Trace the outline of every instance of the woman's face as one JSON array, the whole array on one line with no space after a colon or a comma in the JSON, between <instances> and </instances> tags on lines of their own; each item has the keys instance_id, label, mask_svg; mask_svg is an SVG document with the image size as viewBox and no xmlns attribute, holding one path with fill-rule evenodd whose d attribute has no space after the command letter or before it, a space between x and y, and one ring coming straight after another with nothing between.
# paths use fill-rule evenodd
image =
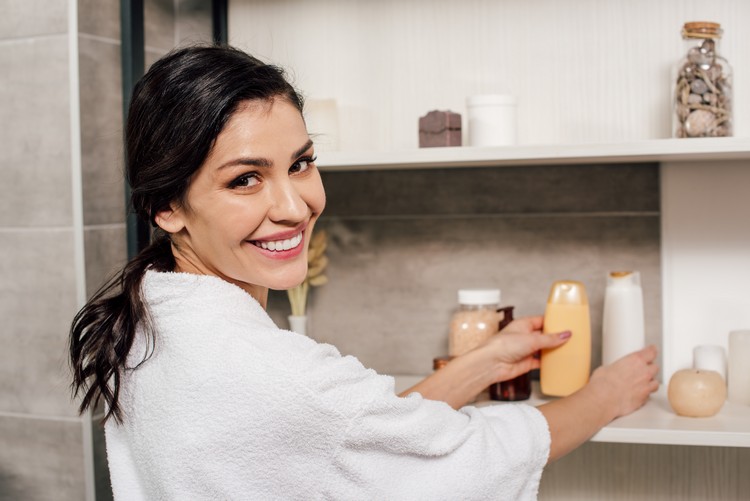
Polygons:
<instances>
[{"instance_id":1,"label":"woman's face","mask_svg":"<svg viewBox=\"0 0 750 501\"><path fill-rule=\"evenodd\" d=\"M314 162L314 150L301 115L296 107L282 97L269 101L250 101L243 103L233 115L217 138L204 163L192 178L184 204L158 214L157 223L172 235L177 271L214 275L241 286L264 304L267 289L286 289L302 283L307 273L307 250L314 225L325 205L325 195L320 176Z\"/></svg>"}]
</instances>

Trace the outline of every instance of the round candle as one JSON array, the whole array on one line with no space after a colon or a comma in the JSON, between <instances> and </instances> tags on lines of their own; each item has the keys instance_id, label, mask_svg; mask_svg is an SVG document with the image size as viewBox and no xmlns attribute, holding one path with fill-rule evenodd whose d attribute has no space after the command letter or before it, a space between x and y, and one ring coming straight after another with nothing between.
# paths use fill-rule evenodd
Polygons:
<instances>
[{"instance_id":1,"label":"round candle","mask_svg":"<svg viewBox=\"0 0 750 501\"><path fill-rule=\"evenodd\" d=\"M750 405L750 330L739 330L730 332L729 337L728 381L728 398L731 402L746 405Z\"/></svg>"},{"instance_id":2,"label":"round candle","mask_svg":"<svg viewBox=\"0 0 750 501\"><path fill-rule=\"evenodd\" d=\"M695 347L693 351L694 359L693 367L696 369L714 371L718 373L725 381L727 380L726 367L726 360L725 351L723 347L716 345L700 345Z\"/></svg>"}]
</instances>

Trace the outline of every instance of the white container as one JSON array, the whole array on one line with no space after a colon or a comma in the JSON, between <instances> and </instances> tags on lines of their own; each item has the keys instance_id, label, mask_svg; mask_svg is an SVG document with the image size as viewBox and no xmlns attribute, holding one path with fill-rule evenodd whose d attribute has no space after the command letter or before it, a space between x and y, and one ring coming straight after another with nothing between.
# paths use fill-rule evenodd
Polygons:
<instances>
[{"instance_id":1,"label":"white container","mask_svg":"<svg viewBox=\"0 0 750 501\"><path fill-rule=\"evenodd\" d=\"M729 336L728 363L728 400L731 402L746 405L750 405L750 330L740 330L730 332Z\"/></svg>"},{"instance_id":2,"label":"white container","mask_svg":"<svg viewBox=\"0 0 750 501\"><path fill-rule=\"evenodd\" d=\"M720 374L726 383L727 379L726 366L726 357L724 347L716 345L700 345L695 347L693 351L694 357L693 369L714 371Z\"/></svg>"},{"instance_id":3,"label":"white container","mask_svg":"<svg viewBox=\"0 0 750 501\"><path fill-rule=\"evenodd\" d=\"M645 335L643 297L639 272L611 272L608 277L604 305L602 342L602 364L607 365L632 352L642 349L645 345Z\"/></svg>"},{"instance_id":4,"label":"white container","mask_svg":"<svg viewBox=\"0 0 750 501\"><path fill-rule=\"evenodd\" d=\"M473 146L508 146L516 144L516 99L509 95L489 94L472 96L467 99L468 119L468 145Z\"/></svg>"},{"instance_id":5,"label":"white container","mask_svg":"<svg viewBox=\"0 0 750 501\"><path fill-rule=\"evenodd\" d=\"M308 132L315 145L315 149L316 153L327 151L338 151L340 134L339 126L338 109L336 100L332 99L306 99L304 106L304 118Z\"/></svg>"}]
</instances>

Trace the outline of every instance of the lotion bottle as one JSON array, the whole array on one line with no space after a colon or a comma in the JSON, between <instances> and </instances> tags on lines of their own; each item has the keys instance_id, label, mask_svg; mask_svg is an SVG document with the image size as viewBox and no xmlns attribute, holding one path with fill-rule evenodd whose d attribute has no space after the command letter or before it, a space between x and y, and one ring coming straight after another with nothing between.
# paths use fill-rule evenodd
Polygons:
<instances>
[{"instance_id":1,"label":"lotion bottle","mask_svg":"<svg viewBox=\"0 0 750 501\"><path fill-rule=\"evenodd\" d=\"M645 345L645 335L643 297L639 271L629 272L611 272L608 277L604 303L602 341L602 365L608 365L620 358L634 351L642 349Z\"/></svg>"},{"instance_id":2,"label":"lotion bottle","mask_svg":"<svg viewBox=\"0 0 750 501\"><path fill-rule=\"evenodd\" d=\"M562 397L567 396L582 388L588 381L590 372L591 344L590 314L588 300L584 285L580 281L556 281L552 286L544 315L544 334L555 334L565 331L571 331L572 335L568 341L559 347L542 351L540 373L541 390L545 395Z\"/></svg>"}]
</instances>

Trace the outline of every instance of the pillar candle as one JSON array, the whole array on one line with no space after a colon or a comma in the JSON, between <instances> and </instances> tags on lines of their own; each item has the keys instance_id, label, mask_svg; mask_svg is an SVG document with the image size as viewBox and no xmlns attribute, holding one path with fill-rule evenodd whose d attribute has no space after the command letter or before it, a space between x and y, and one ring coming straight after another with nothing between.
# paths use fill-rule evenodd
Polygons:
<instances>
[{"instance_id":1,"label":"pillar candle","mask_svg":"<svg viewBox=\"0 0 750 501\"><path fill-rule=\"evenodd\" d=\"M715 345L699 345L694 348L694 362L693 366L695 369L715 371L721 375L725 382L727 381L725 349L721 346Z\"/></svg>"},{"instance_id":2,"label":"pillar candle","mask_svg":"<svg viewBox=\"0 0 750 501\"><path fill-rule=\"evenodd\" d=\"M729 336L728 363L728 400L732 402L746 405L750 405L750 330L739 330L730 332Z\"/></svg>"}]
</instances>

